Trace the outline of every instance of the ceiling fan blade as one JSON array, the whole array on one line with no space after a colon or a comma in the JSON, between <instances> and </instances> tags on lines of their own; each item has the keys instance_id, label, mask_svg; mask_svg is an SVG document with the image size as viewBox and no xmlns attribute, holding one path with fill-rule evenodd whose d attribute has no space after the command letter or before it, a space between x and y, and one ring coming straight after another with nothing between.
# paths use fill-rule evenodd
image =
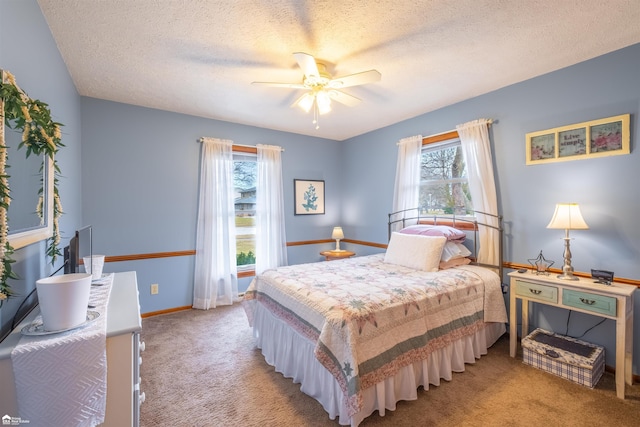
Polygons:
<instances>
[{"instance_id":1,"label":"ceiling fan blade","mask_svg":"<svg viewBox=\"0 0 640 427\"><path fill-rule=\"evenodd\" d=\"M381 74L376 70L370 70L366 71L332 79L329 84L329 86L336 89L359 85L376 82L381 80Z\"/></svg>"},{"instance_id":2,"label":"ceiling fan blade","mask_svg":"<svg viewBox=\"0 0 640 427\"><path fill-rule=\"evenodd\" d=\"M303 84L293 83L287 83L267 82L253 82L250 84L255 85L260 85L272 87L278 87L296 89L306 89L306 88Z\"/></svg>"},{"instance_id":3,"label":"ceiling fan blade","mask_svg":"<svg viewBox=\"0 0 640 427\"><path fill-rule=\"evenodd\" d=\"M350 106L354 106L360 103L361 101L360 99L341 91L333 89L329 91L329 96L334 100L345 105Z\"/></svg>"},{"instance_id":4,"label":"ceiling fan blade","mask_svg":"<svg viewBox=\"0 0 640 427\"><path fill-rule=\"evenodd\" d=\"M293 54L299 66L303 72L306 77L312 76L319 77L320 75L315 59L312 55L300 52L297 52Z\"/></svg>"}]
</instances>

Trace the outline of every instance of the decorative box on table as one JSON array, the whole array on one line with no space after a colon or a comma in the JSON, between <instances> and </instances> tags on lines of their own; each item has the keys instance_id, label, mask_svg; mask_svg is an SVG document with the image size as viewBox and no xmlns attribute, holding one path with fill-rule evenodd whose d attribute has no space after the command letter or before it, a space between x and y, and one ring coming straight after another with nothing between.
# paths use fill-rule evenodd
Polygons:
<instances>
[{"instance_id":1,"label":"decorative box on table","mask_svg":"<svg viewBox=\"0 0 640 427\"><path fill-rule=\"evenodd\" d=\"M537 368L585 386L592 388L597 384L604 371L604 348L600 346L543 330L538 328L522 340L523 354L523 362Z\"/></svg>"}]
</instances>

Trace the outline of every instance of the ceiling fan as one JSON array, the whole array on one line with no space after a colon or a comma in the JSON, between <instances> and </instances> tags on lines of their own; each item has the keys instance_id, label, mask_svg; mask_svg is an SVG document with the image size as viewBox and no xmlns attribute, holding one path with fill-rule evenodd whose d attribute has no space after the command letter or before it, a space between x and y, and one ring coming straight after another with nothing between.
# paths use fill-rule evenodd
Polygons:
<instances>
[{"instance_id":1,"label":"ceiling fan","mask_svg":"<svg viewBox=\"0 0 640 427\"><path fill-rule=\"evenodd\" d=\"M340 90L344 88L376 82L381 79L381 74L376 70L370 70L336 78L332 78L331 74L327 71L325 64L317 61L312 55L300 52L293 54L304 75L301 83L252 82L252 84L286 88L308 90L291 105L298 106L308 113L312 108L314 112L313 122L319 129L318 116L331 111L331 99L343 104L349 106L357 105L361 100Z\"/></svg>"}]
</instances>

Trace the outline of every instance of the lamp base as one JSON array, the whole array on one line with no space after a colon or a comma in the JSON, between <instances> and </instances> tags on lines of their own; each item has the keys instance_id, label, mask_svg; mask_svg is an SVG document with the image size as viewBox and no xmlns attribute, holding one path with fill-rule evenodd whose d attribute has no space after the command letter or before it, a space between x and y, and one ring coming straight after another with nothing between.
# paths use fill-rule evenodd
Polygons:
<instances>
[{"instance_id":1,"label":"lamp base","mask_svg":"<svg viewBox=\"0 0 640 427\"><path fill-rule=\"evenodd\" d=\"M338 253L342 252L346 252L346 250L340 249L334 249L330 251L335 253L338 252Z\"/></svg>"},{"instance_id":2,"label":"lamp base","mask_svg":"<svg viewBox=\"0 0 640 427\"><path fill-rule=\"evenodd\" d=\"M557 276L558 279L567 280L571 280L575 281L579 280L579 277L576 276L571 273L564 273Z\"/></svg>"},{"instance_id":3,"label":"lamp base","mask_svg":"<svg viewBox=\"0 0 640 427\"><path fill-rule=\"evenodd\" d=\"M569 231L567 228L565 231L565 239L564 237L565 244L564 255L563 253L564 259L564 264L562 270L562 274L557 276L559 279L576 281L580 279L573 274L574 269L571 264L571 257L570 244Z\"/></svg>"}]
</instances>

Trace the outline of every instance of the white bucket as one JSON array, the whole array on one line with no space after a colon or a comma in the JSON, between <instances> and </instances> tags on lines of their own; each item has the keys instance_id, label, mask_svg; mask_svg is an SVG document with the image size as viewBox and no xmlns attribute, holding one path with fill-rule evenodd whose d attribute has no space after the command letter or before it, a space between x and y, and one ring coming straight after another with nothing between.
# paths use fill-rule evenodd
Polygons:
<instances>
[{"instance_id":1,"label":"white bucket","mask_svg":"<svg viewBox=\"0 0 640 427\"><path fill-rule=\"evenodd\" d=\"M73 273L43 278L36 281L37 293L45 331L57 331L69 329L84 323L87 319L87 311L91 286L91 274L79 273Z\"/></svg>"},{"instance_id":2,"label":"white bucket","mask_svg":"<svg viewBox=\"0 0 640 427\"><path fill-rule=\"evenodd\" d=\"M84 268L87 273L90 271L92 272L92 280L97 280L101 278L105 259L105 255L93 255L90 257L83 257ZM89 264L92 267L88 268Z\"/></svg>"}]
</instances>

